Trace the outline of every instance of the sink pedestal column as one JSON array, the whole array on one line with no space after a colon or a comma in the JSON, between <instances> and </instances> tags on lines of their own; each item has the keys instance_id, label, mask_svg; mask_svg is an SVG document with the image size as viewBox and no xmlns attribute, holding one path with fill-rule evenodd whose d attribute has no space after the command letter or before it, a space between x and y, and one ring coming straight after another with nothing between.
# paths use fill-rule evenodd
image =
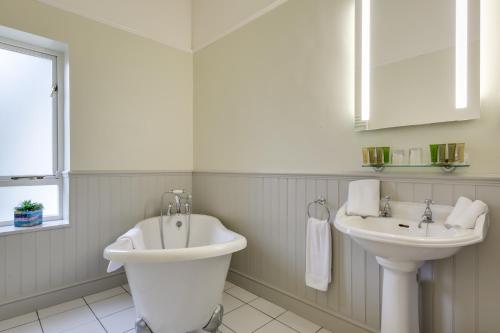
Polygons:
<instances>
[{"instance_id":1,"label":"sink pedestal column","mask_svg":"<svg viewBox=\"0 0 500 333\"><path fill-rule=\"evenodd\" d=\"M383 268L382 310L381 321L381 333L419 333L418 293L417 270L424 263L421 261L392 261L386 258L376 257L377 261Z\"/></svg>"}]
</instances>

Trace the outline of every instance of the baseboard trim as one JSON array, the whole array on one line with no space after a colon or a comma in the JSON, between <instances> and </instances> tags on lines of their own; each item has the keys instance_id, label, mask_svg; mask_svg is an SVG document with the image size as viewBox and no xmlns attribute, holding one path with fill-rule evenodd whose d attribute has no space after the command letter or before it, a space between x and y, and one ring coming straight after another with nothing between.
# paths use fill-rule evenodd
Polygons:
<instances>
[{"instance_id":1,"label":"baseboard trim","mask_svg":"<svg viewBox=\"0 0 500 333\"><path fill-rule=\"evenodd\" d=\"M249 276L234 269L230 269L228 276L228 280L238 285L287 309L304 317L309 319L334 332L351 333L378 333L379 331L360 323L354 321L342 315L321 307L304 299L298 297L287 292L274 287L264 282Z\"/></svg>"},{"instance_id":2,"label":"baseboard trim","mask_svg":"<svg viewBox=\"0 0 500 333\"><path fill-rule=\"evenodd\" d=\"M6 319L31 312L36 310L95 293L118 286L126 283L126 277L124 272L118 272L101 277L51 290L34 295L6 302L0 305L0 320Z\"/></svg>"}]
</instances>

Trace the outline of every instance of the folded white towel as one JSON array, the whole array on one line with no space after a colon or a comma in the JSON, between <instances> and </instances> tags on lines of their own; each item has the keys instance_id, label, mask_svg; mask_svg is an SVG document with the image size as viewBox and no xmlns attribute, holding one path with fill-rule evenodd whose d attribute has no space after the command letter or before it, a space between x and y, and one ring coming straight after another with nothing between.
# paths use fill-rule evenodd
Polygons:
<instances>
[{"instance_id":1,"label":"folded white towel","mask_svg":"<svg viewBox=\"0 0 500 333\"><path fill-rule=\"evenodd\" d=\"M144 239L142 230L138 227L134 227L118 238L118 240L123 239L128 239L132 242L133 248L138 250L142 250L146 248L144 241Z\"/></svg>"},{"instance_id":2,"label":"folded white towel","mask_svg":"<svg viewBox=\"0 0 500 333\"><path fill-rule=\"evenodd\" d=\"M476 200L471 204L464 210L453 220L447 221L446 224L453 227L459 227L465 229L473 229L479 216L488 212L488 208L486 204L480 200Z\"/></svg>"},{"instance_id":3,"label":"folded white towel","mask_svg":"<svg viewBox=\"0 0 500 333\"><path fill-rule=\"evenodd\" d=\"M315 218L309 218L307 225L306 248L306 273L305 275L306 285L317 290L326 291L331 280L331 271L332 251L331 232L329 222L326 220L319 220Z\"/></svg>"},{"instance_id":4,"label":"folded white towel","mask_svg":"<svg viewBox=\"0 0 500 333\"><path fill-rule=\"evenodd\" d=\"M349 182L348 199L346 207L346 211L347 215L372 216L378 216L380 208L380 181L375 179L368 179Z\"/></svg>"},{"instance_id":5,"label":"folded white towel","mask_svg":"<svg viewBox=\"0 0 500 333\"><path fill-rule=\"evenodd\" d=\"M122 250L127 251L135 249L138 250L144 250L146 247L144 242L143 233L141 229L136 226L128 231L124 234L117 238L116 245ZM116 262L110 261L108 265L107 272L112 272L122 267L123 263Z\"/></svg>"},{"instance_id":6,"label":"folded white towel","mask_svg":"<svg viewBox=\"0 0 500 333\"><path fill-rule=\"evenodd\" d=\"M472 204L472 200L462 196L460 197L459 197L452 211L448 217L447 218L445 224L450 226L453 225L454 221L456 221L458 217L460 217L467 208Z\"/></svg>"}]
</instances>

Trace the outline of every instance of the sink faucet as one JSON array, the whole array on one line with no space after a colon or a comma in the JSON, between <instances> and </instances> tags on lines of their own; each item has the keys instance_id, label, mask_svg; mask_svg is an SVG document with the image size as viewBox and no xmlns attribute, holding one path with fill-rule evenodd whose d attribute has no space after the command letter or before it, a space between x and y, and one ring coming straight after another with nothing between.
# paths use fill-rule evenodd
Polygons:
<instances>
[{"instance_id":1,"label":"sink faucet","mask_svg":"<svg viewBox=\"0 0 500 333\"><path fill-rule=\"evenodd\" d=\"M383 200L384 200L384 206L380 214L381 217L392 217L392 211L390 203L391 197L389 196L385 196Z\"/></svg>"},{"instance_id":2,"label":"sink faucet","mask_svg":"<svg viewBox=\"0 0 500 333\"><path fill-rule=\"evenodd\" d=\"M421 228L422 223L427 223L427 224L435 222L433 220L433 216L431 208L431 204L434 204L434 201L430 199L427 199L423 202L426 204L426 208L422 216L420 223L418 224L418 228Z\"/></svg>"}]
</instances>

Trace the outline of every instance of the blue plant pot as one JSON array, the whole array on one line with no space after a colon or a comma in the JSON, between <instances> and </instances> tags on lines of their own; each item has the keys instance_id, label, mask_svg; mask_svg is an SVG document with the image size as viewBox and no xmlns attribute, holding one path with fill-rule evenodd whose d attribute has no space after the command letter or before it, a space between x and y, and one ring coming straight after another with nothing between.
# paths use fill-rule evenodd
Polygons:
<instances>
[{"instance_id":1,"label":"blue plant pot","mask_svg":"<svg viewBox=\"0 0 500 333\"><path fill-rule=\"evenodd\" d=\"M43 210L38 210L36 211L16 211L14 214L14 226L17 227L30 227L42 224L43 218Z\"/></svg>"}]
</instances>

